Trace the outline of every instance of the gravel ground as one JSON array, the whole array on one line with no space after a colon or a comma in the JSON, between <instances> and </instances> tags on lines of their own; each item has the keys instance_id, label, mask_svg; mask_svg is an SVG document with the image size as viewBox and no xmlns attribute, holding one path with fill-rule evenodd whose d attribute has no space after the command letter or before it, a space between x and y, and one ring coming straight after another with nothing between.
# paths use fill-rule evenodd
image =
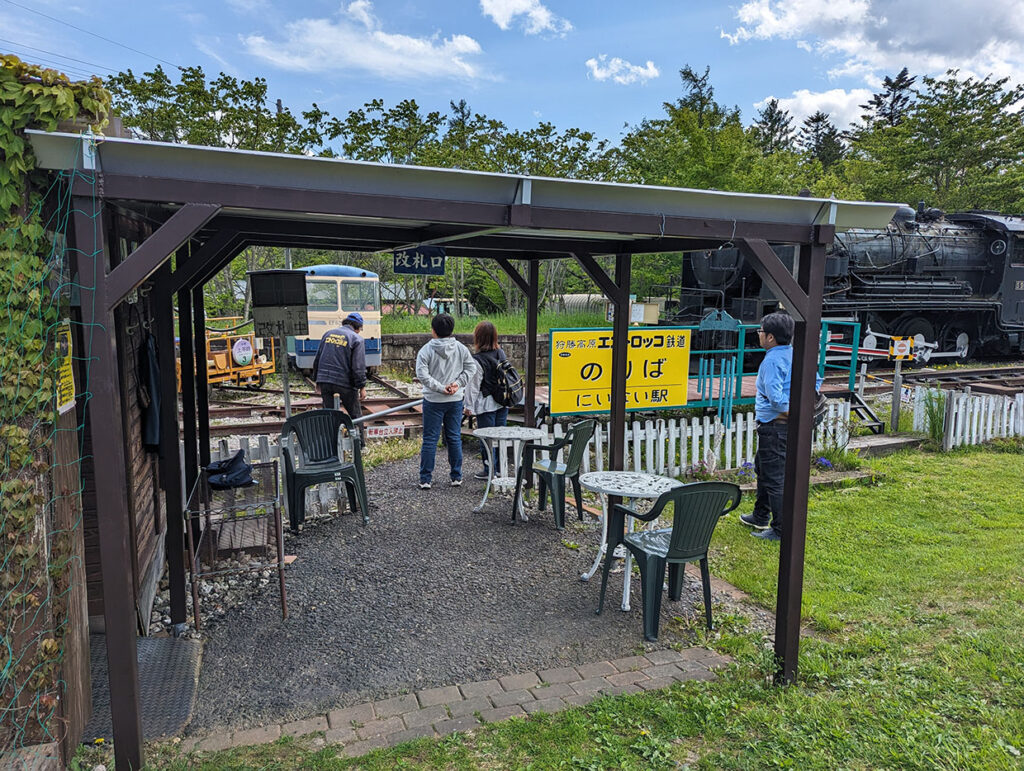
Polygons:
<instances>
[{"instance_id":1,"label":"gravel ground","mask_svg":"<svg viewBox=\"0 0 1024 771\"><path fill-rule=\"evenodd\" d=\"M612 575L604 614L595 616L600 574L586 584L578 576L591 564L599 537L599 525L576 525L574 509L567 513L568 530L557 533L550 512L533 515L530 522L510 525L510 498L498 495L489 499L485 513L473 514L484 484L468 478L461 489L446 486L447 464L440 452L434 490L420 491L416 485L418 458L387 464L368 472L368 486L375 505L369 525L363 528L357 515L310 522L300 535L288 538L286 552L298 556L286 572L289 618L281 619L276 581L230 608L207 630L197 703L189 733L202 733L221 726L255 725L290 719L421 688L486 679L524 671L579 664L634 654L644 646L639 581L633 580L632 612L618 610L623 574ZM679 641L667 627L671 617L699 612L701 600L698 572L689 565L681 603L663 602L661 638L657 648ZM467 478L480 466L475 457L466 462ZM737 601L716 594L713 601L736 607ZM582 544L577 551L564 545L563 540Z\"/></svg>"}]
</instances>

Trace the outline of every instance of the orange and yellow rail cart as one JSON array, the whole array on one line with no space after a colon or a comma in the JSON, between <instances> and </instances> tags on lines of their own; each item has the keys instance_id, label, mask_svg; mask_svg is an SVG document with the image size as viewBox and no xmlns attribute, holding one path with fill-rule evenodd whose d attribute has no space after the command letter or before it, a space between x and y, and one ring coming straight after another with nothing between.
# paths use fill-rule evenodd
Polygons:
<instances>
[{"instance_id":1,"label":"orange and yellow rail cart","mask_svg":"<svg viewBox=\"0 0 1024 771\"><path fill-rule=\"evenodd\" d=\"M221 317L207 319L218 326L206 328L207 383L211 386L226 384L259 388L264 385L267 373L275 372L276 365L276 351L273 339L256 337L250 322L242 322L241 317ZM177 379L179 392L181 388L180 350L177 357Z\"/></svg>"}]
</instances>

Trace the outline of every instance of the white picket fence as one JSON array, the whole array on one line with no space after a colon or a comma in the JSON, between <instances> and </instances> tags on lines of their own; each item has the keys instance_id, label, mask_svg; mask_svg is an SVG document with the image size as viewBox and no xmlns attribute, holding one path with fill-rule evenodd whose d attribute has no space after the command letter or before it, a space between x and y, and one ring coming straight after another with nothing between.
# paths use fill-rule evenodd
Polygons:
<instances>
[{"instance_id":1,"label":"white picket fence","mask_svg":"<svg viewBox=\"0 0 1024 771\"><path fill-rule=\"evenodd\" d=\"M998 438L1024 436L1024 393L1019 393L1014 397L971 393L970 388L960 391L945 391L943 450L968 445L976 445ZM915 409L915 431L917 426L918 413ZM922 430L926 428L922 423Z\"/></svg>"},{"instance_id":2,"label":"white picket fence","mask_svg":"<svg viewBox=\"0 0 1024 771\"><path fill-rule=\"evenodd\" d=\"M728 428L717 417L666 420L660 419L635 420L628 423L625 439L625 466L627 470L673 476L679 476L701 463L710 463L718 436L718 469L735 469L753 461L757 446L756 425L752 413L737 413ZM814 449L820 449L826 446L845 447L849 439L849 403L830 399L825 417L814 433ZM229 457L242 448L249 463L281 457L279 446L266 435L252 438L242 437L232 446L223 438L211 452L211 461ZM583 471L599 471L608 468L609 438L607 426L599 422L583 461ZM336 501L344 507L346 499L345 490L331 483L307 490L307 511L313 511L317 503L324 512ZM514 477L509 461L513 442L502 442L497 445L499 452L498 477ZM552 427L545 426L541 444L548 444L566 435L562 423ZM465 440L463 449L466 460L477 457L476 440Z\"/></svg>"}]
</instances>

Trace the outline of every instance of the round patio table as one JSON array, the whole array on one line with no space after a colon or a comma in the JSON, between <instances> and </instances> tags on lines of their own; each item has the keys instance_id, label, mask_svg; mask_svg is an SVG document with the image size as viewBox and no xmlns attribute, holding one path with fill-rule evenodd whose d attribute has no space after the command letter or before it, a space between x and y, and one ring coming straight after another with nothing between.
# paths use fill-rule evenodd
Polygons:
<instances>
[{"instance_id":1,"label":"round patio table","mask_svg":"<svg viewBox=\"0 0 1024 771\"><path fill-rule=\"evenodd\" d=\"M475 429L473 435L482 440L491 461L488 465L488 477L481 503L473 510L478 513L482 511L492 486L504 489L514 489L517 481L517 472L522 460L523 445L531 441L540 440L544 435L544 430L519 426L495 426ZM496 476L493 448L502 441L511 441L513 448L513 467L504 471L501 476ZM520 520L526 522L528 518L522 505L522 495L518 499L517 511L513 513L513 522L517 513ZM503 466L505 459L499 458ZM496 471L502 472L502 468Z\"/></svg>"},{"instance_id":2,"label":"round patio table","mask_svg":"<svg viewBox=\"0 0 1024 771\"><path fill-rule=\"evenodd\" d=\"M598 471L581 474L579 479L582 487L605 496L621 497L630 509L634 509L634 501L642 499L657 499L662 493L685 484L673 478L653 474L625 471ZM596 573L607 550L608 534L608 507L605 499L603 507L601 543L591 569L581 575L581 580L587 581ZM632 554L625 550L625 570L621 610L630 611L630 595ZM627 530L631 527L632 517L627 522Z\"/></svg>"}]
</instances>

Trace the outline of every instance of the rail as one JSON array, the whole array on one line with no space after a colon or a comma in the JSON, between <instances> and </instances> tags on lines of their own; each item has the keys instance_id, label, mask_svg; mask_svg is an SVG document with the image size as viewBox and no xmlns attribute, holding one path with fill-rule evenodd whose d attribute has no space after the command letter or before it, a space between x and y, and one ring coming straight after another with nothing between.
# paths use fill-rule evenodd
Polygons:
<instances>
[{"instance_id":1,"label":"rail","mask_svg":"<svg viewBox=\"0 0 1024 771\"><path fill-rule=\"evenodd\" d=\"M378 412L368 413L352 420L354 425L358 425L370 419L376 419L394 413L402 411L408 411L422 404L423 398L387 408Z\"/></svg>"}]
</instances>

